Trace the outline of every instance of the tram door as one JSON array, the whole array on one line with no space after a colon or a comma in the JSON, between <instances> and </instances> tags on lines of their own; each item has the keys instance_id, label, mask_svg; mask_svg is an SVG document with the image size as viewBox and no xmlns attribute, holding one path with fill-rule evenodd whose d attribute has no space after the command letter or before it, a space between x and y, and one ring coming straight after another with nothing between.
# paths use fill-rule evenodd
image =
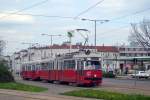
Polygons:
<instances>
[{"instance_id":1,"label":"tram door","mask_svg":"<svg viewBox=\"0 0 150 100\"><path fill-rule=\"evenodd\" d=\"M84 66L84 62L79 60L78 62L77 60L77 74L76 76L77 78L76 77L77 83L80 83L82 79Z\"/></svg>"},{"instance_id":2,"label":"tram door","mask_svg":"<svg viewBox=\"0 0 150 100\"><path fill-rule=\"evenodd\" d=\"M59 78L59 71L58 73L59 69L58 60L56 60L56 64L55 75L55 79L58 80Z\"/></svg>"},{"instance_id":3,"label":"tram door","mask_svg":"<svg viewBox=\"0 0 150 100\"><path fill-rule=\"evenodd\" d=\"M32 73L32 78L36 77L35 76L35 65L33 65L35 64L31 65Z\"/></svg>"}]
</instances>

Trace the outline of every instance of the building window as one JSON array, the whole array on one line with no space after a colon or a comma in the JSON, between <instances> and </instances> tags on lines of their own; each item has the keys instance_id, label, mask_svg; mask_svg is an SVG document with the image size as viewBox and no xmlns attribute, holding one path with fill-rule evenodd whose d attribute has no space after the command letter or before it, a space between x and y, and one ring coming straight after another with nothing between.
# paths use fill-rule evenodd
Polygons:
<instances>
[{"instance_id":1,"label":"building window","mask_svg":"<svg viewBox=\"0 0 150 100\"><path fill-rule=\"evenodd\" d=\"M120 53L120 56L125 56L125 53Z\"/></svg>"},{"instance_id":2,"label":"building window","mask_svg":"<svg viewBox=\"0 0 150 100\"><path fill-rule=\"evenodd\" d=\"M122 51L125 51L125 48L121 48L118 50Z\"/></svg>"},{"instance_id":3,"label":"building window","mask_svg":"<svg viewBox=\"0 0 150 100\"><path fill-rule=\"evenodd\" d=\"M130 51L130 48L127 48L127 51Z\"/></svg>"}]
</instances>

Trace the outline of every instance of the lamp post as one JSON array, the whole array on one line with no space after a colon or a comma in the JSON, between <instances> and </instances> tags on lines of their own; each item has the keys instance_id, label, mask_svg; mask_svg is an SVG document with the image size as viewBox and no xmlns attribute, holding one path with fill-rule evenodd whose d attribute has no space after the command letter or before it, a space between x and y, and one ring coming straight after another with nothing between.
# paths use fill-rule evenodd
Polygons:
<instances>
[{"instance_id":1,"label":"lamp post","mask_svg":"<svg viewBox=\"0 0 150 100\"><path fill-rule=\"evenodd\" d=\"M115 53L115 58L116 62L115 69L115 73L117 76L117 69L118 61L117 63L118 57L117 53Z\"/></svg>"},{"instance_id":2,"label":"lamp post","mask_svg":"<svg viewBox=\"0 0 150 100\"><path fill-rule=\"evenodd\" d=\"M51 58L52 56L52 47L53 41L53 37L59 36L63 36L59 34L60 35L48 34L42 34L40 35L46 36L50 36L51 42Z\"/></svg>"},{"instance_id":3,"label":"lamp post","mask_svg":"<svg viewBox=\"0 0 150 100\"><path fill-rule=\"evenodd\" d=\"M69 53L71 53L72 45L71 46L72 38L74 35L73 36L74 30L71 30L67 32L67 36L69 37Z\"/></svg>"},{"instance_id":4,"label":"lamp post","mask_svg":"<svg viewBox=\"0 0 150 100\"><path fill-rule=\"evenodd\" d=\"M97 45L96 41L97 43L97 37L96 39L97 35L97 22L100 22L101 24L105 22L108 22L110 20L103 20L91 19L82 18L81 20L85 21L89 21L94 22L94 26L95 30L94 29L95 34L94 38L95 37L94 41L95 47L96 49L96 43Z\"/></svg>"},{"instance_id":5,"label":"lamp post","mask_svg":"<svg viewBox=\"0 0 150 100\"><path fill-rule=\"evenodd\" d=\"M133 59L134 65L134 70L135 70L134 72L135 76L134 85L136 88L137 83L136 70L138 69L137 64L137 60L138 62L137 58L135 58Z\"/></svg>"}]
</instances>

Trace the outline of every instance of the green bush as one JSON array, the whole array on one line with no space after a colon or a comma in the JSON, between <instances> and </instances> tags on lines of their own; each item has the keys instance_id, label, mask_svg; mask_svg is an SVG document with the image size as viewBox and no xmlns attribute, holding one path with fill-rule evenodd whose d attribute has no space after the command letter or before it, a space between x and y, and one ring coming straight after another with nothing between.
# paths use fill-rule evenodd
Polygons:
<instances>
[{"instance_id":1,"label":"green bush","mask_svg":"<svg viewBox=\"0 0 150 100\"><path fill-rule=\"evenodd\" d=\"M115 78L115 74L112 72L103 72L103 77L108 78Z\"/></svg>"},{"instance_id":2,"label":"green bush","mask_svg":"<svg viewBox=\"0 0 150 100\"><path fill-rule=\"evenodd\" d=\"M14 80L14 79L11 73L8 69L8 68L4 62L0 61L0 81L1 83L4 82L2 83L7 82L13 82Z\"/></svg>"}]
</instances>

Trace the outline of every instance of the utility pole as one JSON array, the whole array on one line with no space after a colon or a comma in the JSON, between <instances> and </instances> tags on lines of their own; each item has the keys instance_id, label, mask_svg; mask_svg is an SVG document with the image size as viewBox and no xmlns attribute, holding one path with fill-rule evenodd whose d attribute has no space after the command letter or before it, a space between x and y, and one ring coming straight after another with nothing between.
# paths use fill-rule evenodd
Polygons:
<instances>
[{"instance_id":1,"label":"utility pole","mask_svg":"<svg viewBox=\"0 0 150 100\"><path fill-rule=\"evenodd\" d=\"M98 21L94 20L95 28L95 49L96 47L97 42L96 44L97 40L96 42L97 38L96 37L97 35L96 31L97 33L96 29L97 31L96 27L97 28L96 24L97 26L97 22Z\"/></svg>"},{"instance_id":2,"label":"utility pole","mask_svg":"<svg viewBox=\"0 0 150 100\"><path fill-rule=\"evenodd\" d=\"M95 39L94 40L95 48L96 50L97 42L97 22L100 22L101 24L105 22L108 22L110 20L103 20L91 19L82 18L81 20L85 21L89 21L94 22L94 27L95 31L94 29L95 33L95 37L94 35Z\"/></svg>"},{"instance_id":3,"label":"utility pole","mask_svg":"<svg viewBox=\"0 0 150 100\"><path fill-rule=\"evenodd\" d=\"M69 53L71 53L72 45L72 38L74 35L72 34L76 31L75 30L71 30L67 32L67 36L69 37L69 43L70 41L69 46Z\"/></svg>"},{"instance_id":4,"label":"utility pole","mask_svg":"<svg viewBox=\"0 0 150 100\"><path fill-rule=\"evenodd\" d=\"M28 60L31 61L31 48L33 45L37 45L39 43L32 43L22 42L22 44L25 44L29 45L29 54L28 52L29 56Z\"/></svg>"},{"instance_id":5,"label":"utility pole","mask_svg":"<svg viewBox=\"0 0 150 100\"><path fill-rule=\"evenodd\" d=\"M42 34L40 35L46 36L50 36L51 44L51 50L50 48L51 52L51 58L53 54L52 49L53 41L53 37L59 36L63 36L59 34L60 35L56 35L52 34L53 35L47 34Z\"/></svg>"},{"instance_id":6,"label":"utility pole","mask_svg":"<svg viewBox=\"0 0 150 100\"><path fill-rule=\"evenodd\" d=\"M134 64L134 68L135 72L134 70L135 77L134 84L135 88L137 84L137 78L136 73L137 75L136 70L138 69L137 64L137 60L138 62L137 58L134 58L133 60Z\"/></svg>"}]
</instances>

